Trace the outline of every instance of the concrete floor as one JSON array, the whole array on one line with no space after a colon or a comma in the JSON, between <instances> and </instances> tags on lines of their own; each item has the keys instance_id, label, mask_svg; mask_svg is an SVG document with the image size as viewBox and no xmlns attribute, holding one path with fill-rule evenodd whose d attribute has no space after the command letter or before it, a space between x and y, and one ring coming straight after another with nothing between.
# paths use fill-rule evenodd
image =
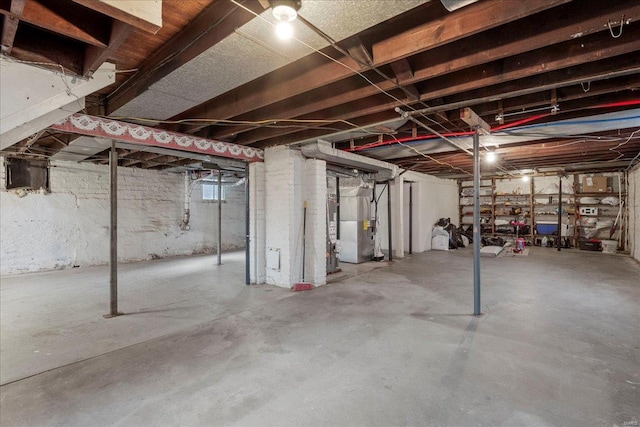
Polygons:
<instances>
[{"instance_id":1,"label":"concrete floor","mask_svg":"<svg viewBox=\"0 0 640 427\"><path fill-rule=\"evenodd\" d=\"M215 266L213 256L160 260L122 266L120 307L129 315L107 320L101 317L107 310L107 269L102 267L1 278L1 350L0 425L5 426L178 426L224 425L257 426L483 425L488 426L620 426L640 419L640 266L627 257L532 247L529 256L483 259L483 317L472 317L471 253L467 250L418 254L393 263L374 263L348 270L330 285L300 294L269 286L243 286L244 271L241 254L228 255L222 268Z\"/></svg>"}]
</instances>

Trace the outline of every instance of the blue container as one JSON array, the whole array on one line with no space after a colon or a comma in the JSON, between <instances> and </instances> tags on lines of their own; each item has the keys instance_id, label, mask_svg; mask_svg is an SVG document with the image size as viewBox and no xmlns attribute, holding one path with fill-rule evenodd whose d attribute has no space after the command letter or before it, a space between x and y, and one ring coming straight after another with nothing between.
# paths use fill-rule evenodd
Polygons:
<instances>
[{"instance_id":1,"label":"blue container","mask_svg":"<svg viewBox=\"0 0 640 427\"><path fill-rule=\"evenodd\" d=\"M536 230L537 234L548 235L550 235L554 233L557 233L557 222L556 224L548 223L547 224L543 223L536 223Z\"/></svg>"}]
</instances>

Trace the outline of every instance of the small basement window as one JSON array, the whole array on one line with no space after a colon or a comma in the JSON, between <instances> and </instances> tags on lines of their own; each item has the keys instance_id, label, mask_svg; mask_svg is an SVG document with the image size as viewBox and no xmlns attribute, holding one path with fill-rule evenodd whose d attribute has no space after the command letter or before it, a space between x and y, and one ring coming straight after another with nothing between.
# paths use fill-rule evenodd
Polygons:
<instances>
[{"instance_id":1,"label":"small basement window","mask_svg":"<svg viewBox=\"0 0 640 427\"><path fill-rule=\"evenodd\" d=\"M50 191L49 174L49 161L19 159L17 158L5 158L6 171L5 180L6 190L15 189L38 190L42 188L46 191Z\"/></svg>"},{"instance_id":2,"label":"small basement window","mask_svg":"<svg viewBox=\"0 0 640 427\"><path fill-rule=\"evenodd\" d=\"M203 182L202 187L202 196L203 200L209 200L218 201L218 184L209 182ZM223 185L221 188L221 200L225 201L225 188Z\"/></svg>"}]
</instances>

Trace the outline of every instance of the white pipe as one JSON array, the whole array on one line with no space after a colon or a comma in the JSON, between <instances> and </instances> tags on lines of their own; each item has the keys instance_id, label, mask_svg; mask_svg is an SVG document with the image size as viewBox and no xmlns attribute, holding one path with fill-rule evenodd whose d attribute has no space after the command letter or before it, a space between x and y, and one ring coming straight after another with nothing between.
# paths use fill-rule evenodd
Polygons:
<instances>
[{"instance_id":1,"label":"white pipe","mask_svg":"<svg viewBox=\"0 0 640 427\"><path fill-rule=\"evenodd\" d=\"M180 224L180 229L189 231L190 227L189 225L190 215L190 208L191 190L190 186L191 182L190 177L190 172L185 170L184 181L184 210L182 222Z\"/></svg>"}]
</instances>

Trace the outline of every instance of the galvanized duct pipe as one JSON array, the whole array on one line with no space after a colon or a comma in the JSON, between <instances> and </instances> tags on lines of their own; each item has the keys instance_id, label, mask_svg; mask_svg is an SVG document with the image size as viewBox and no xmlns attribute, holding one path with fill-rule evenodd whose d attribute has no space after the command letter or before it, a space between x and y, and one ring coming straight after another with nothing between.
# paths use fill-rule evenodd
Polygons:
<instances>
[{"instance_id":1,"label":"galvanized duct pipe","mask_svg":"<svg viewBox=\"0 0 640 427\"><path fill-rule=\"evenodd\" d=\"M299 146L302 153L306 158L313 158L323 160L329 163L357 169L364 172L374 173L376 182L383 182L395 178L398 174L398 167L393 164L351 153L333 148L329 142L318 140L315 142Z\"/></svg>"}]
</instances>

